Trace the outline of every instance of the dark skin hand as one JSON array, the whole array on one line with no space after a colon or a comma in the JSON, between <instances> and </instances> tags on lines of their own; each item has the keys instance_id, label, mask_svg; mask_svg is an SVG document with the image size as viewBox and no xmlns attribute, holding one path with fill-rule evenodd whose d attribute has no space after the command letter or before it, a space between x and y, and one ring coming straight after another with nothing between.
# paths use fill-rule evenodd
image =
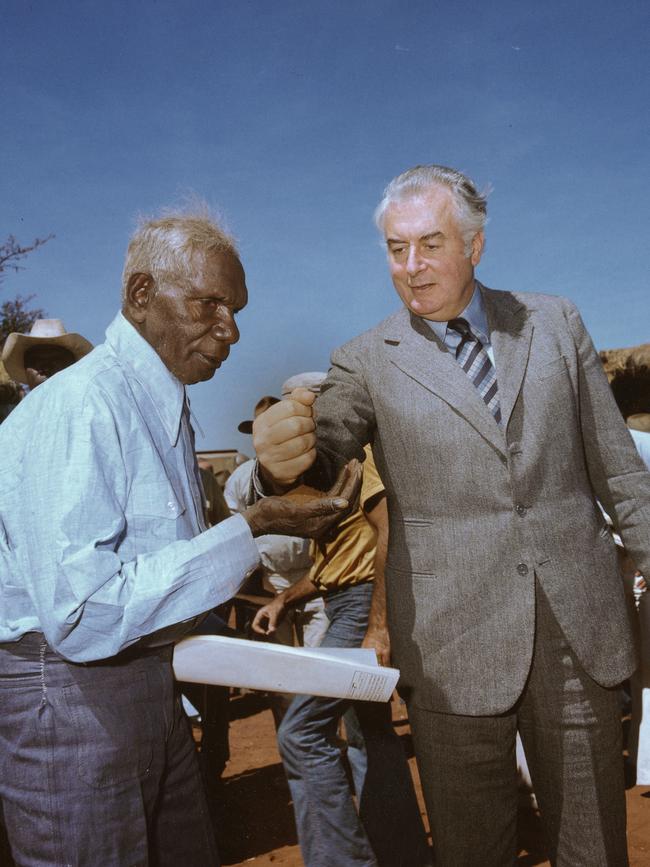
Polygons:
<instances>
[{"instance_id":1,"label":"dark skin hand","mask_svg":"<svg viewBox=\"0 0 650 867\"><path fill-rule=\"evenodd\" d=\"M333 486L326 492L322 493L309 489L305 492L294 491L286 495L267 497L259 501L241 513L248 524L254 537L271 533L309 538L327 538L336 535L338 524L357 507L362 475L361 466L358 461L352 460L340 472Z\"/></svg>"}]
</instances>

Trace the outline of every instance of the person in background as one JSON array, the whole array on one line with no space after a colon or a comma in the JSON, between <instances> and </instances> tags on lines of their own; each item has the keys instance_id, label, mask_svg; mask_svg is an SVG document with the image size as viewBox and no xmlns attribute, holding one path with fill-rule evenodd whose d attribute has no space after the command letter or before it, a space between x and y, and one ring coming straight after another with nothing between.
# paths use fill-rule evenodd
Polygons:
<instances>
[{"instance_id":1,"label":"person in background","mask_svg":"<svg viewBox=\"0 0 650 867\"><path fill-rule=\"evenodd\" d=\"M263 567L263 585L266 590L275 594L281 593L304 577L312 565L309 541L301 538L271 535L257 540ZM294 607L272 636L276 642L290 646L297 644L315 648L320 644L328 626L323 601L319 596ZM236 468L226 482L224 494L228 507L235 514L246 509L252 473L255 466L255 460L247 460ZM278 401L277 397L266 395L259 399L254 408L254 418ZM245 434L252 434L253 420L247 419L238 424L238 430ZM305 382L308 388L311 381L308 377ZM286 382L282 387L283 391L287 386ZM277 718L278 725L282 713ZM309 374L312 378L319 375Z\"/></svg>"},{"instance_id":2,"label":"person in background","mask_svg":"<svg viewBox=\"0 0 650 867\"><path fill-rule=\"evenodd\" d=\"M621 569L626 590L635 607L639 630L640 665L630 679L632 711L628 737L628 754L626 761L630 777L638 785L650 785L650 605L646 577L642 575L625 549L620 547ZM650 367L642 364L629 366L616 374L610 383L618 406L627 424L638 451L646 465L650 470Z\"/></svg>"},{"instance_id":3,"label":"person in background","mask_svg":"<svg viewBox=\"0 0 650 867\"><path fill-rule=\"evenodd\" d=\"M122 305L99 348L36 387L0 427L0 682L3 686L0 719L0 804L15 862L22 864L78 864L122 867L127 864L216 866L219 862L189 727L183 714L172 670L172 643L190 632L205 613L232 596L260 560L255 538L271 531L309 536L330 531L355 501L358 471L347 467L329 496L303 505L276 496L207 530L205 523L186 386L213 378L239 337L235 316L248 303L245 273L232 238L205 214L175 214L142 222L129 243L123 275ZM19 355L9 341L9 365Z\"/></svg>"},{"instance_id":4,"label":"person in background","mask_svg":"<svg viewBox=\"0 0 650 867\"><path fill-rule=\"evenodd\" d=\"M198 464L204 496L204 507L207 526L214 526L232 514L225 500L224 494L211 465L209 461L198 459Z\"/></svg>"},{"instance_id":5,"label":"person in background","mask_svg":"<svg viewBox=\"0 0 650 867\"><path fill-rule=\"evenodd\" d=\"M18 404L24 395L22 386L12 380L7 373L3 364L0 360L0 424Z\"/></svg>"},{"instance_id":6,"label":"person in background","mask_svg":"<svg viewBox=\"0 0 650 867\"><path fill-rule=\"evenodd\" d=\"M93 348L91 343L79 334L66 332L63 323L60 319L37 319L28 334L12 333L6 339L2 354L2 360L9 375L15 382L26 384L31 391L55 374L67 368L90 352Z\"/></svg>"}]
</instances>

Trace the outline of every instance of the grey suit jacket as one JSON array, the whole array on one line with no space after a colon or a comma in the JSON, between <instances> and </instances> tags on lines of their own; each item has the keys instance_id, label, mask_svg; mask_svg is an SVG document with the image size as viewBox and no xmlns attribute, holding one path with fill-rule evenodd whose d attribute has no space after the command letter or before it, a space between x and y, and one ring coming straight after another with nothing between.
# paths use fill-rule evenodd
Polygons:
<instances>
[{"instance_id":1,"label":"grey suit jacket","mask_svg":"<svg viewBox=\"0 0 650 867\"><path fill-rule=\"evenodd\" d=\"M640 569L650 575L650 479L615 404L597 354L575 307L567 300L553 296L500 292L482 287L495 356L503 423L500 428L469 380L426 323L403 309L333 353L331 370L316 405L319 459L313 474L330 477L335 467L354 456L362 459L362 446L370 441L387 492L391 531L386 571L388 616L394 657L416 705L435 710L468 715L497 714L511 708L523 690L532 656L535 631L535 575L572 647L587 672L601 685L613 686L634 671L635 657L614 545L596 501L602 501Z\"/></svg>"}]
</instances>

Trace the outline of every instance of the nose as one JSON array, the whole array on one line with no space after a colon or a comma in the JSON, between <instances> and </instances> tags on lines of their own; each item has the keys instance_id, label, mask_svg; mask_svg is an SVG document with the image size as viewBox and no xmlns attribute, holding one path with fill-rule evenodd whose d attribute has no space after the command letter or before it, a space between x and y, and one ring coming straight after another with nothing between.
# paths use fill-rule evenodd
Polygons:
<instances>
[{"instance_id":1,"label":"nose","mask_svg":"<svg viewBox=\"0 0 650 867\"><path fill-rule=\"evenodd\" d=\"M213 328L213 333L216 339L231 345L239 341L240 333L236 323L234 313L227 309L223 309L218 319Z\"/></svg>"},{"instance_id":2,"label":"nose","mask_svg":"<svg viewBox=\"0 0 650 867\"><path fill-rule=\"evenodd\" d=\"M426 266L414 245L409 248L406 264L407 273L412 276L422 270Z\"/></svg>"}]
</instances>

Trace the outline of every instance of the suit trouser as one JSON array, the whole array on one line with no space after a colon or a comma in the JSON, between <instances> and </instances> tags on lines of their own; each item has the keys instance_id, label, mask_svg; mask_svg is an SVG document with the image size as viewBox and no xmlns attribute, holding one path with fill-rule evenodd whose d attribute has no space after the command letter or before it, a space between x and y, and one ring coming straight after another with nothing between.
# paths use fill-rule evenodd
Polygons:
<instances>
[{"instance_id":1,"label":"suit trouser","mask_svg":"<svg viewBox=\"0 0 650 867\"><path fill-rule=\"evenodd\" d=\"M176 691L171 666L171 646L137 655L130 652L110 660L84 665L68 663L53 652L39 633L30 633L14 644L0 644L0 690L3 698L0 719L0 795L14 860L21 867L214 867L219 863L191 734Z\"/></svg>"},{"instance_id":2,"label":"suit trouser","mask_svg":"<svg viewBox=\"0 0 650 867\"><path fill-rule=\"evenodd\" d=\"M600 687L584 671L567 642L538 583L535 648L530 673L522 696L511 711L495 717L473 717L436 713L412 706L408 709L432 832L437 865L441 867L501 867L515 863L516 853L517 782L514 739L519 729L527 756L552 863L566 867L622 867L627 864L626 815L618 690Z\"/></svg>"}]
</instances>

